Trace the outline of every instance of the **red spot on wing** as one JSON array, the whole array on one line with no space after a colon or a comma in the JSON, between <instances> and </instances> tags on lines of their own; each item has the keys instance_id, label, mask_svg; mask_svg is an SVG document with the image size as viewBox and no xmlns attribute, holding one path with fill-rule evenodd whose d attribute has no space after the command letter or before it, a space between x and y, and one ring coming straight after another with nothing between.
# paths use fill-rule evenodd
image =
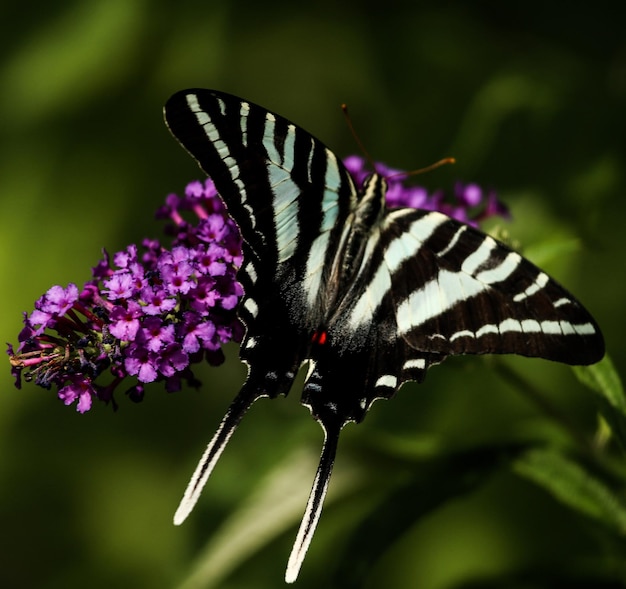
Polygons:
<instances>
[{"instance_id":1,"label":"red spot on wing","mask_svg":"<svg viewBox=\"0 0 626 589\"><path fill-rule=\"evenodd\" d=\"M313 334L311 339L313 344L323 345L326 343L327 339L327 333L324 329L319 331L315 331Z\"/></svg>"}]
</instances>

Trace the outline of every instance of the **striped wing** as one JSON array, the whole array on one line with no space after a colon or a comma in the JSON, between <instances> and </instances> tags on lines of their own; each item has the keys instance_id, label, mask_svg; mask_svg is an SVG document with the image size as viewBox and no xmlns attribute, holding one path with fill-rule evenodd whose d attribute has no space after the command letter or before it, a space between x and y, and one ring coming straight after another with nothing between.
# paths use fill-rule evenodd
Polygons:
<instances>
[{"instance_id":1,"label":"striped wing","mask_svg":"<svg viewBox=\"0 0 626 589\"><path fill-rule=\"evenodd\" d=\"M594 319L571 294L522 256L483 233L437 212L402 209L387 213L378 227L374 227L368 239L364 259L358 274L337 308L328 328L328 341L323 345L314 345L309 353L315 364L305 386L303 400L322 423L331 421L338 416L346 421L361 421L374 400L393 396L402 383L411 380L422 381L428 368L451 355L468 354L516 354L574 364L590 364L601 359L604 353L603 337Z\"/></svg>"},{"instance_id":2,"label":"striped wing","mask_svg":"<svg viewBox=\"0 0 626 589\"><path fill-rule=\"evenodd\" d=\"M210 90L193 89L179 92L171 97L165 107L166 121L171 131L211 178L240 229L244 242L244 265L238 276L246 292L238 311L248 330L241 349L241 357L250 367L247 389L271 396L288 392L295 373L304 359L310 334L321 321L317 308L308 302L325 299L326 270L334 254L332 245L339 239L345 221L356 202L356 192L352 179L337 158L320 142L279 115L230 95Z\"/></svg>"},{"instance_id":3,"label":"striped wing","mask_svg":"<svg viewBox=\"0 0 626 589\"><path fill-rule=\"evenodd\" d=\"M413 350L445 355L461 354L512 353L573 364L589 364L597 361L604 355L604 344L599 328L589 313L570 293L525 258L483 233L437 212L400 210L389 213L384 222L378 250L370 261L371 268L365 271L350 300L351 307L346 322L339 325L343 332L357 334L371 324L377 325L395 319L394 325L382 327L407 343ZM393 311L389 312L388 296L393 300Z\"/></svg>"},{"instance_id":4,"label":"striped wing","mask_svg":"<svg viewBox=\"0 0 626 589\"><path fill-rule=\"evenodd\" d=\"M292 321L308 311L300 307L304 300L302 290L312 287L323 297L324 273L334 254L331 245L337 242L346 219L356 203L356 190L349 174L331 151L305 131L275 113L227 94L208 90L183 90L170 98L165 107L166 122L172 133L197 161L212 180L240 229L244 242L246 264L242 278L245 283L249 309L258 307L258 302L251 294L258 280L267 279L280 286L282 298L289 302ZM307 316L309 327L319 322L319 317Z\"/></svg>"},{"instance_id":5,"label":"striped wing","mask_svg":"<svg viewBox=\"0 0 626 589\"><path fill-rule=\"evenodd\" d=\"M393 286L398 332L414 349L449 354L516 354L547 359L573 365L590 364L599 361L604 354L604 342L599 328L587 310L565 289L525 258L483 233L438 213L410 212L401 221L407 225L405 234L415 238L418 249L418 257L407 261L398 271L406 276L415 275L415 268L420 265L419 280L400 280Z\"/></svg>"}]
</instances>

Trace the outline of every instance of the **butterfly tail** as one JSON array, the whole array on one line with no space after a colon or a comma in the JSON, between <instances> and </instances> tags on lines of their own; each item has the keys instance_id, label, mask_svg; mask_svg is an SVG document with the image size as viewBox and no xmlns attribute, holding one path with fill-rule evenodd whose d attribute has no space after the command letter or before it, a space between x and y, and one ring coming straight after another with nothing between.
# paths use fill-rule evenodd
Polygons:
<instances>
[{"instance_id":1,"label":"butterfly tail","mask_svg":"<svg viewBox=\"0 0 626 589\"><path fill-rule=\"evenodd\" d=\"M305 511L287 566L285 577L286 583L292 583L296 580L315 531L322 509L334 463L341 429L341 425L331 426L321 423L325 436L319 464Z\"/></svg>"},{"instance_id":2,"label":"butterfly tail","mask_svg":"<svg viewBox=\"0 0 626 589\"><path fill-rule=\"evenodd\" d=\"M231 404L218 429L204 452L188 485L174 516L174 525L182 524L194 507L211 473L226 445L245 414L255 401L267 395L254 390L250 390L245 385Z\"/></svg>"}]
</instances>

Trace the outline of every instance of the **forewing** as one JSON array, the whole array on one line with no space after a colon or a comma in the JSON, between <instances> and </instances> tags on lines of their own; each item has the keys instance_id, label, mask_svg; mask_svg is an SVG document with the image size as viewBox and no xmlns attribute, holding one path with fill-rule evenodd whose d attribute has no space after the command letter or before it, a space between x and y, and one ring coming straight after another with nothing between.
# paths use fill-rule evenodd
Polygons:
<instances>
[{"instance_id":1,"label":"forewing","mask_svg":"<svg viewBox=\"0 0 626 589\"><path fill-rule=\"evenodd\" d=\"M341 162L319 141L284 118L263 108L225 93L207 90L186 90L173 95L165 106L165 117L171 131L211 178L240 229L248 251L244 251L246 296L250 296L258 276L268 277L270 282L279 285L286 299L293 302L292 314L303 314L299 306L324 296L325 276L324 272L335 252L333 247L337 242L346 218L355 205L356 193L352 180Z\"/></svg>"}]
</instances>

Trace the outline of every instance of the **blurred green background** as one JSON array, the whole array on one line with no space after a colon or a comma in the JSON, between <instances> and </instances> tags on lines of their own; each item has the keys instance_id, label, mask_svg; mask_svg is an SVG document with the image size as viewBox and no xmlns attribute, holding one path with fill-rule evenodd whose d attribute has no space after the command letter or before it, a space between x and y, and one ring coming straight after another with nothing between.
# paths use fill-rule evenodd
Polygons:
<instances>
[{"instance_id":1,"label":"blurred green background","mask_svg":"<svg viewBox=\"0 0 626 589\"><path fill-rule=\"evenodd\" d=\"M162 121L161 106L176 89L199 86L229 91L277 111L314 133L341 156L356 151L338 106L348 102L356 128L373 157L397 168L417 168L449 155L459 163L419 178L430 189L451 187L456 178L496 188L513 213L513 222L503 224L513 239L587 305L603 328L611 356L623 374L625 205L626 34L610 3L476 2L296 3L285 2L92 0L6 5L1 8L0 101L0 266L3 339L16 343L23 313L53 284L84 283L104 247L113 252L146 236L161 236L153 212L168 192L179 191L201 172L169 135ZM55 588L279 587L314 472L322 434L294 392L287 400L262 401L250 412L221 461L195 512L180 529L171 525L172 515L201 452L246 374L231 346L226 366L199 370L204 388L170 395L155 386L139 406L122 397L118 413L99 405L83 416L32 384L14 390L6 362L0 403L0 587ZM408 384L393 402L377 404L363 424L345 430L327 505L297 585L303 587L573 587L572 579L605 579L608 587L623 573L624 554L602 536L595 524L562 505L505 465L508 450L529 439L567 446L572 440L501 372L502 365L531 382L583 436L592 436L597 423L595 402L566 367L538 360L457 358L433 369L423 385Z\"/></svg>"}]
</instances>

